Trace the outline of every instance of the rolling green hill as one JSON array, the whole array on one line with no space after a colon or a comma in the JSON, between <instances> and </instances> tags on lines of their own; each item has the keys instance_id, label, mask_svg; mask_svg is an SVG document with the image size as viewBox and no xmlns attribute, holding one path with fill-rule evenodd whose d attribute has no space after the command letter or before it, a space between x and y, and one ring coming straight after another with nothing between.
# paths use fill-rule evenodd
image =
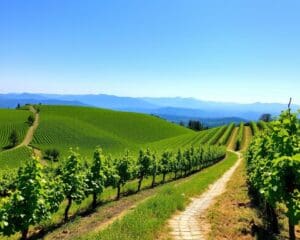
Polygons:
<instances>
[{"instance_id":1,"label":"rolling green hill","mask_svg":"<svg viewBox=\"0 0 300 240\"><path fill-rule=\"evenodd\" d=\"M0 109L0 151L9 144L8 138L12 131L15 130L17 131L19 139L21 142L25 135L28 128L28 124L26 123L27 119L30 114L29 111L20 110L6 109Z\"/></svg>"},{"instance_id":2,"label":"rolling green hill","mask_svg":"<svg viewBox=\"0 0 300 240\"><path fill-rule=\"evenodd\" d=\"M1 152L0 153L0 168L17 168L18 167L24 162L32 156L32 150L29 148L25 146L18 148Z\"/></svg>"},{"instance_id":3,"label":"rolling green hill","mask_svg":"<svg viewBox=\"0 0 300 240\"><path fill-rule=\"evenodd\" d=\"M154 149L159 152L165 150L176 150L179 148L184 148L190 146L194 146L198 144L203 144L207 143L206 140L210 135L216 132L219 128L218 126L217 128L213 128L211 129L198 132L193 132L186 134L173 137L157 141L149 144L150 149Z\"/></svg>"},{"instance_id":4,"label":"rolling green hill","mask_svg":"<svg viewBox=\"0 0 300 240\"><path fill-rule=\"evenodd\" d=\"M38 148L44 150L48 148L57 148L64 154L71 147L75 148L79 147L80 152L85 155L90 155L96 146L101 146L107 152L114 154L125 151L125 149L136 150L142 146L149 145L153 142L182 135L191 134L195 133L190 130L168 122L159 118L143 114L113 111L95 108L62 106L42 106L40 114L40 123L33 140L32 144Z\"/></svg>"},{"instance_id":5,"label":"rolling green hill","mask_svg":"<svg viewBox=\"0 0 300 240\"><path fill-rule=\"evenodd\" d=\"M216 154L220 150L223 159L225 155L225 147L203 147L200 155L196 151L192 151L191 146L195 146L205 144L220 145L219 140L224 138L224 144L228 143L228 137L232 134L233 124L196 132L153 116L142 114L116 111L86 107L58 106L39 106L39 111L35 112L32 106L31 111L35 113L35 121L33 126L27 134L26 141L30 135L30 140L14 149L4 151L0 152L0 169L16 169L33 154L37 156L41 156L39 149L43 152L48 149L55 148L59 150L62 158L66 157L69 147L79 147L79 151L87 160L90 159L96 147L101 146L106 154L111 154L115 157L127 149L131 150L131 155L136 155L139 149L148 147L156 152L154 160L160 158L163 151L168 150L174 152L181 148L188 148L186 159L190 156L190 160L195 158L200 159L209 159L214 156L214 149L217 149ZM181 165L181 174L187 175L208 166L200 160L190 162L203 164L193 169L193 164L189 170L183 169L186 164ZM64 201L58 211L46 225L50 226L61 219L61 214L64 209ZM84 202L80 205L73 207L70 211L84 210L89 204L90 198L86 198ZM221 159L220 155L213 158L214 162L207 161L207 165L215 163ZM105 194L111 197L114 194L110 186ZM128 185L137 183L137 179L131 179ZM144 179L150 183L151 177ZM174 171L167 174L174 176ZM56 166L49 163L49 167ZM47 164L47 161L42 161L43 164ZM28 110L23 112L30 114ZM171 159L169 164L174 163ZM160 174L156 177L162 177ZM128 192L123 189L124 193ZM177 175L176 169L175 176Z\"/></svg>"},{"instance_id":6,"label":"rolling green hill","mask_svg":"<svg viewBox=\"0 0 300 240\"><path fill-rule=\"evenodd\" d=\"M135 154L139 149L148 147L159 152L166 150L176 151L180 148L184 148L193 145L209 143L212 138L220 138L225 131L226 126L214 128L200 132L196 132L153 116L142 114L116 111L86 107L60 106L40 106L39 125L34 135L31 145L43 151L53 148L60 150L61 158L66 156L70 147L75 148L79 147L79 152L85 157L90 158L96 146L101 146L106 153L116 156L128 149ZM3 112L0 124L15 124L16 128L20 135L24 136L28 127L24 122L30 113L28 111L6 110L0 110ZM27 146L22 148L0 153L0 166L16 167L19 166L21 162L29 157L32 152ZM8 138L3 127L0 132ZM11 115L7 114L8 111Z\"/></svg>"}]
</instances>

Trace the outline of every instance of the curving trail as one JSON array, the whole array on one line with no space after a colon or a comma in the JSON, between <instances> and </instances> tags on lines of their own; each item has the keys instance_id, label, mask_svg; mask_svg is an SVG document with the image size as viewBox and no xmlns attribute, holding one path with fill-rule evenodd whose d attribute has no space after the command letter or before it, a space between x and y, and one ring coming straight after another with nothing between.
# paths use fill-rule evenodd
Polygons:
<instances>
[{"instance_id":1,"label":"curving trail","mask_svg":"<svg viewBox=\"0 0 300 240\"><path fill-rule=\"evenodd\" d=\"M39 125L39 114L33 106L30 106L29 109L34 115L35 120L34 121L32 126L30 126L22 142L18 145L11 149L10 149L6 151L10 151L25 146L33 150L33 155L39 158L40 159L42 159L42 154L40 150L31 146L29 146L31 142L33 139L34 134Z\"/></svg>"},{"instance_id":2,"label":"curving trail","mask_svg":"<svg viewBox=\"0 0 300 240\"><path fill-rule=\"evenodd\" d=\"M239 152L235 152L238 156L238 160L229 170L224 173L222 177L217 180L214 184L209 187L209 189L197 198L193 198L191 202L186 209L173 217L169 222L171 229L171 234L174 240L206 240L206 235L209 230L209 223L201 216L204 216L206 211L215 201L217 196L221 195L225 191L227 183L232 176L234 172L242 161L242 157Z\"/></svg>"},{"instance_id":3,"label":"curving trail","mask_svg":"<svg viewBox=\"0 0 300 240\"><path fill-rule=\"evenodd\" d=\"M28 131L27 131L26 135L21 143L17 146L14 148L18 148L24 146L28 146L31 142L33 138L35 132L39 124L39 113L31 106L30 105L30 110L34 115L35 119L33 125L29 127Z\"/></svg>"}]
</instances>

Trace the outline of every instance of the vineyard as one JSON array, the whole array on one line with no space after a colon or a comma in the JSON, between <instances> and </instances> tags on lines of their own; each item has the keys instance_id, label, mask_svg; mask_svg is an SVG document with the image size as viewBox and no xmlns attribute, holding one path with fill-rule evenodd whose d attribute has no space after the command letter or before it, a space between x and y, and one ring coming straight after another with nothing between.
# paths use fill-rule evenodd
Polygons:
<instances>
[{"instance_id":1,"label":"vineyard","mask_svg":"<svg viewBox=\"0 0 300 240\"><path fill-rule=\"evenodd\" d=\"M155 117L141 114L120 112L93 108L58 106L41 106L38 127L33 136L33 140L29 146L24 146L0 152L0 165L4 171L0 172L0 233L15 240L21 235L24 239L41 230L66 223L71 219L94 209L100 209L99 204L104 202L119 201L124 197L134 195L142 190L150 193L149 189L159 193L161 185L168 185L175 181L181 182L181 179L200 174L213 165L221 164L219 160L231 159L229 166L224 163L227 168L235 162L232 153L226 152L226 148L245 151L253 136L254 138L246 154L247 158L250 189L259 201L261 206L268 206L269 213L276 212L277 204L282 204L287 210L286 215L289 220L291 237L295 227L299 220L298 184L299 144L299 123L294 115L287 117L287 113L271 123L259 122L240 123L237 127L234 123L197 132L191 130ZM15 119L8 125L5 116L2 117L2 126L1 131L4 145L10 128L15 125L19 135L24 137L28 128L26 121L29 111L11 111L23 114L24 122L16 121L16 115L7 119ZM41 149L43 154L48 149L59 149L59 161L54 164L44 159L42 164L32 157L33 151ZM267 218L272 220L269 231L275 232L279 229L275 213ZM279 175L280 183L268 177L275 173ZM163 194L159 199L162 202L169 198ZM284 182L287 175L294 183ZM209 183L208 179L201 183L205 187ZM119 237L125 234L116 229ZM293 190L287 193L283 191L287 188ZM142 230L148 233L148 229L140 229L135 234ZM91 235L91 240L99 236ZM27 191L27 189L36 189L36 191ZM93 149L96 149L92 158Z\"/></svg>"},{"instance_id":2,"label":"vineyard","mask_svg":"<svg viewBox=\"0 0 300 240\"><path fill-rule=\"evenodd\" d=\"M113 154L120 154L126 149L138 151L141 146L152 142L185 134L193 133L192 131L174 124L169 123L161 119L154 117L141 114L121 112L94 108L49 106L42 106L40 124L34 137L33 145L41 149L45 149L49 147L58 148L66 157L69 147L79 147L79 151L84 155L88 155L95 147L100 146L107 151Z\"/></svg>"},{"instance_id":3,"label":"vineyard","mask_svg":"<svg viewBox=\"0 0 300 240\"><path fill-rule=\"evenodd\" d=\"M6 168L16 168L25 163L26 161L26 160L30 159L32 154L32 150L25 146L14 149L3 151L4 152L0 152L0 166L5 169Z\"/></svg>"},{"instance_id":4,"label":"vineyard","mask_svg":"<svg viewBox=\"0 0 300 240\"><path fill-rule=\"evenodd\" d=\"M270 124L267 123L263 121L259 121L257 124L257 125L261 131L266 131L271 129L271 128Z\"/></svg>"},{"instance_id":5,"label":"vineyard","mask_svg":"<svg viewBox=\"0 0 300 240\"><path fill-rule=\"evenodd\" d=\"M256 123L256 122L251 121L250 124L251 131L253 136L254 136L258 135L260 131Z\"/></svg>"},{"instance_id":6,"label":"vineyard","mask_svg":"<svg viewBox=\"0 0 300 240\"><path fill-rule=\"evenodd\" d=\"M238 129L236 141L235 150L241 150L242 148L243 139L244 135L244 124L245 123L241 122Z\"/></svg>"},{"instance_id":7,"label":"vineyard","mask_svg":"<svg viewBox=\"0 0 300 240\"><path fill-rule=\"evenodd\" d=\"M19 192L14 190L21 186L46 188L38 190L54 196L48 200L43 196L36 196L37 200L42 199L47 204L43 207L43 215L33 221L28 215L28 225L44 227L68 220L70 214L74 215L78 210L82 211L90 205L97 206L99 200L115 198L119 199L123 195L141 190L148 186L152 187L188 176L212 165L224 158L226 149L221 145L227 145L229 139L234 128L234 124L196 132L151 116L91 108L73 107L41 106L40 111L40 121L32 143L33 146L43 150L54 148L58 149L62 155L61 159L68 158L54 165L46 171L34 160L30 160L33 151L27 146L0 152L0 163L4 170L16 168L25 163L25 166L18 171L18 175L11 174L15 179L8 179L3 177L1 192L5 194L3 206L0 212L2 226L8 224L9 228L3 227L2 234L10 235L21 230L23 236L28 234L28 229L20 225L13 225L16 219L9 217L12 212L20 203L16 199ZM33 186L24 184L23 174L27 178L30 171L35 174L40 171L48 184L39 186L40 177L36 175L32 176L36 180L31 184L38 184ZM107 154L105 158L101 150L97 150L94 155L94 161L89 157L92 147L101 146ZM33 208L31 214L38 215L39 207ZM69 147L80 148L75 152L69 153ZM65 191L71 189L78 189L73 193ZM131 150L124 154L124 149ZM10 195L10 187L14 192ZM69 178L74 173L74 179ZM29 194L28 198L35 198ZM145 151L138 151L145 148Z\"/></svg>"},{"instance_id":8,"label":"vineyard","mask_svg":"<svg viewBox=\"0 0 300 240\"><path fill-rule=\"evenodd\" d=\"M228 145L229 139L231 136L235 127L235 124L234 123L230 123L232 124L228 125L224 133L221 137L218 138L218 144L221 145Z\"/></svg>"},{"instance_id":9,"label":"vineyard","mask_svg":"<svg viewBox=\"0 0 300 240\"><path fill-rule=\"evenodd\" d=\"M233 128L233 123L229 126L218 127L200 132L198 133L167 122L158 118L141 114L129 113L90 108L74 107L41 106L41 121L32 143L36 147L43 150L50 148L55 148L59 150L63 156L67 156L67 152L70 147L74 148L79 147L79 152L84 156L88 156L90 151L99 145L114 156L118 156L126 149L136 153L141 148L150 148L159 152L163 149L167 149L174 152L178 147L182 148L200 144L215 144L226 131L226 138L229 137ZM220 143L222 146L227 144Z\"/></svg>"},{"instance_id":10,"label":"vineyard","mask_svg":"<svg viewBox=\"0 0 300 240\"><path fill-rule=\"evenodd\" d=\"M30 115L28 111L21 110L15 111L17 110L4 109L0 109L0 151L5 147L7 147L9 143L8 138L9 140L9 136L13 130L16 130L18 134L19 141L21 141L24 137L28 129L28 125L26 122L29 115Z\"/></svg>"},{"instance_id":11,"label":"vineyard","mask_svg":"<svg viewBox=\"0 0 300 240\"><path fill-rule=\"evenodd\" d=\"M15 191L2 199L3 201L0 212L0 231L5 235L12 235L19 231L22 233L22 238L26 238L29 230L29 226L39 224L44 220L51 219L51 215L58 211L61 203L65 199L67 203L64 213L64 222L68 221L69 215L69 211L73 201L79 204L89 195L93 196L92 207L96 207L98 198L103 191L105 187L117 188L117 199L120 199L121 188L129 181L136 179L138 180L137 191L141 190L142 181L146 178L152 177L152 188L158 183L154 180L160 175L163 175L161 183L165 183L165 176L172 173L175 179L187 176L210 166L224 158L226 151L225 147L215 146L204 146L202 147L179 150L177 154L173 156L171 152L165 152L160 156L149 150L144 151L140 151L139 156L135 159L127 152L119 159L113 160L109 157L105 158L102 153L101 149L97 149L94 154L94 158L91 165L83 164L81 157L75 152L71 151L70 155L66 161L55 170L48 173L44 173L41 166L35 158L26 162L24 167L20 168L16 177ZM29 191L29 189L36 189L36 191ZM4 191L8 193L11 191Z\"/></svg>"},{"instance_id":12,"label":"vineyard","mask_svg":"<svg viewBox=\"0 0 300 240\"><path fill-rule=\"evenodd\" d=\"M268 230L272 234L278 234L280 230L278 216L278 207L283 206L285 214L288 220L289 230L289 239L296 240L295 227L300 221L300 150L299 146L300 140L300 123L297 114L291 114L290 111L286 111L281 114L279 118L271 123L269 131L261 134L255 134L256 136L251 143L247 152L248 176L250 185L250 189L257 204L264 212Z\"/></svg>"},{"instance_id":13,"label":"vineyard","mask_svg":"<svg viewBox=\"0 0 300 240\"><path fill-rule=\"evenodd\" d=\"M40 149L44 154L47 149L58 149L61 159L67 157L69 147L77 148L80 153L84 158L88 159L90 153L95 147L100 146L107 152L116 157L123 153L125 149L129 150L134 153L138 153L139 149L148 147L160 153L164 150L169 150L174 153L180 148L192 146L197 146L200 144L217 144L226 145L225 141L230 135L234 125L218 127L198 132L195 132L155 117L140 114L121 112L91 108L76 107L54 106L40 106L41 110L39 126L34 134L31 144L34 148ZM1 153L0 154L0 166L17 167L21 165L23 159L27 159L33 152L29 149L24 147ZM28 126L24 123L24 128L18 134L24 136ZM21 112L25 117L29 115L28 111L24 111L9 110L13 112ZM8 138L5 128L1 128L2 135ZM223 136L222 143L218 140Z\"/></svg>"}]
</instances>

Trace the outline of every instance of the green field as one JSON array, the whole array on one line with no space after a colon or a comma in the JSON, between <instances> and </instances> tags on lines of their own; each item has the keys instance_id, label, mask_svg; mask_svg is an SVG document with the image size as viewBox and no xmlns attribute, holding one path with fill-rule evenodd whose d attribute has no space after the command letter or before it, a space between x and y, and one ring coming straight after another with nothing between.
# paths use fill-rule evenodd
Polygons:
<instances>
[{"instance_id":1,"label":"green field","mask_svg":"<svg viewBox=\"0 0 300 240\"><path fill-rule=\"evenodd\" d=\"M25 146L18 148L1 152L0 153L0 164L1 168L14 168L18 167L24 162L32 156L32 150Z\"/></svg>"},{"instance_id":2,"label":"green field","mask_svg":"<svg viewBox=\"0 0 300 240\"><path fill-rule=\"evenodd\" d=\"M64 155L70 147L74 148L79 147L79 151L84 155L91 155L95 147L100 145L107 153L117 154L127 149L134 151L142 147L149 146L154 142L173 137L190 134L195 134L190 130L152 116L142 114L122 112L94 108L80 107L52 106L41 106L40 123L33 140L32 144L38 148L44 150L48 148L57 148Z\"/></svg>"},{"instance_id":3,"label":"green field","mask_svg":"<svg viewBox=\"0 0 300 240\"><path fill-rule=\"evenodd\" d=\"M83 239L96 240L107 240L122 239L126 240L137 239L146 239L144 240L158 239L159 233L167 230L163 228L167 221L176 211L184 209L188 204L191 197L198 196L206 190L208 186L216 181L227 170L237 161L237 155L229 152L226 159L196 174L191 176L179 183L173 182L162 187L152 197L141 203L134 209L118 221L116 221L107 228L102 231L96 232L92 232L88 235L80 236L74 239L83 240Z\"/></svg>"},{"instance_id":4,"label":"green field","mask_svg":"<svg viewBox=\"0 0 300 240\"><path fill-rule=\"evenodd\" d=\"M38 127L33 135L33 139L29 146L24 146L13 149L0 152L0 165L2 169L17 168L33 154L33 149L42 151L42 154L46 149L55 148L59 150L63 159L67 156L69 148L78 148L84 159L91 159L95 148L98 146L102 147L106 155L110 154L116 157L121 154L127 149L131 150L131 154L135 159L139 149L148 147L159 155L166 150L172 151L174 154L179 148L183 149L206 144L216 144L220 145L220 139L225 139L221 141L227 143L235 124L223 126L197 132L189 129L153 116L142 114L116 111L87 107L57 106L40 106L39 121ZM57 212L53 216L51 220L42 223L43 227L51 226L61 222L62 211L64 211L64 202ZM71 214L76 214L77 211L85 211L90 204L90 198L87 198L81 205L74 205L71 209ZM123 191L131 190L134 193L137 184L137 180L132 180L124 187ZM109 193L108 199L115 195L115 189L108 188L101 197L101 199ZM24 111L10 110L15 113L21 112L25 114L24 119L30 114L29 111ZM146 183L150 185L151 179L146 179ZM22 131L24 136L26 132L26 127ZM5 122L5 115L2 120ZM158 179L162 178L158 175Z\"/></svg>"},{"instance_id":5,"label":"green field","mask_svg":"<svg viewBox=\"0 0 300 240\"><path fill-rule=\"evenodd\" d=\"M78 148L80 153L86 158L90 158L95 148L98 146L102 147L105 153L117 156L124 153L126 149L131 150L134 155L142 148L149 148L159 152L169 150L174 152L181 148L203 144L214 144L226 131L227 126L213 128L208 130L197 132L166 121L157 117L143 114L115 111L89 107L57 106L39 106L40 110L40 114L39 125L34 135L31 145L35 148L39 149L43 152L47 149L55 148L61 152L61 158L66 157L70 148ZM8 144L9 129L16 129L22 140L29 126L25 122L30 113L24 110L0 110L1 138L0 142L3 146ZM0 153L0 166L17 167L33 153L27 146L22 148Z\"/></svg>"},{"instance_id":6,"label":"green field","mask_svg":"<svg viewBox=\"0 0 300 240\"><path fill-rule=\"evenodd\" d=\"M9 136L13 130L16 130L18 134L19 139L20 143L23 139L25 135L28 128L28 124L26 123L27 119L31 112L23 110L4 109L0 109L0 151L9 144Z\"/></svg>"},{"instance_id":7,"label":"green field","mask_svg":"<svg viewBox=\"0 0 300 240\"><path fill-rule=\"evenodd\" d=\"M168 150L175 151L179 148L184 148L190 146L195 146L198 144L204 144L208 143L208 139L211 135L215 134L219 127L210 129L198 132L191 132L191 133L169 138L154 142L150 144L149 145L150 148L155 150L159 152L164 150Z\"/></svg>"}]
</instances>

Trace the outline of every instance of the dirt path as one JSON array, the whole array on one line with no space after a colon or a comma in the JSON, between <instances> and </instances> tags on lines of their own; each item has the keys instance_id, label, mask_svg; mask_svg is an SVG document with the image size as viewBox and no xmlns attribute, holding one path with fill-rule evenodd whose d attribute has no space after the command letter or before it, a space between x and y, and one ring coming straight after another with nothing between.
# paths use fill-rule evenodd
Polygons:
<instances>
[{"instance_id":1,"label":"dirt path","mask_svg":"<svg viewBox=\"0 0 300 240\"><path fill-rule=\"evenodd\" d=\"M210 227L208 222L203 218L204 214L209 207L216 201L216 197L220 195L225 191L227 183L241 162L241 155L239 152L235 152L238 156L238 160L229 170L224 173L222 177L217 180L214 184L209 187L209 189L197 198L193 198L191 202L184 211L174 216L169 222L171 229L171 234L174 240L193 240L195 239L200 240L204 240L206 235L209 231Z\"/></svg>"},{"instance_id":2,"label":"dirt path","mask_svg":"<svg viewBox=\"0 0 300 240\"><path fill-rule=\"evenodd\" d=\"M42 159L42 154L40 150L35 148L31 146L29 146L33 138L35 132L38 127L39 123L39 114L33 106L30 106L29 109L34 115L34 121L32 125L33 126L30 126L23 140L20 144L15 147L8 150L6 151L11 151L18 148L23 147L27 147L33 150L33 155L39 158L40 159Z\"/></svg>"},{"instance_id":3,"label":"dirt path","mask_svg":"<svg viewBox=\"0 0 300 240\"><path fill-rule=\"evenodd\" d=\"M31 142L33 138L35 130L36 130L39 124L39 113L31 106L30 105L30 110L34 115L35 120L34 121L33 125L29 127L29 128L22 142L17 146L15 148L23 147L24 146L28 146Z\"/></svg>"}]
</instances>

